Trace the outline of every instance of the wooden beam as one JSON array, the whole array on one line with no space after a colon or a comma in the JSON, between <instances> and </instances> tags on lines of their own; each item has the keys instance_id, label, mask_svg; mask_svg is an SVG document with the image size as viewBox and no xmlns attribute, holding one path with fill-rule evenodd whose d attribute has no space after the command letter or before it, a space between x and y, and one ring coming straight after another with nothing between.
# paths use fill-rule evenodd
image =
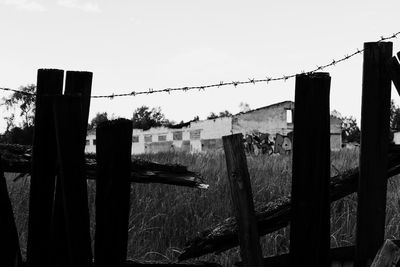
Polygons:
<instances>
[{"instance_id":1,"label":"wooden beam","mask_svg":"<svg viewBox=\"0 0 400 267\"><path fill-rule=\"evenodd\" d=\"M56 164L57 160L56 144L54 128L53 113L53 96L62 94L64 72L62 70L46 69L39 69L37 79L37 88L34 136L32 149L33 151L30 192L28 231L27 254L27 261L28 267L49 266L54 266L53 261L53 252L51 223L55 183L55 179L57 168Z\"/></svg>"},{"instance_id":2,"label":"wooden beam","mask_svg":"<svg viewBox=\"0 0 400 267\"><path fill-rule=\"evenodd\" d=\"M241 257L243 262L243 266L248 267L261 267L263 263L258 231L254 210L254 206L249 173L248 172L247 161L243 145L243 138L242 134L237 134L233 135L225 136L222 139L225 153L228 176L234 210L238 224L239 229L238 231Z\"/></svg>"},{"instance_id":3,"label":"wooden beam","mask_svg":"<svg viewBox=\"0 0 400 267\"><path fill-rule=\"evenodd\" d=\"M61 252L61 259L57 259L60 265L73 267L74 266L88 267L91 266L92 260L90 230L87 189L87 185L84 178L85 174L84 167L84 152L82 144L82 132L81 127L82 125L81 96L61 96L55 99L54 108L54 117L57 141L58 160L60 169L57 179L57 183L58 189L56 199L60 199L58 208L63 210L63 214L59 214L58 218L60 225L66 229L59 229L62 240L60 247L65 247L66 251Z\"/></svg>"},{"instance_id":4,"label":"wooden beam","mask_svg":"<svg viewBox=\"0 0 400 267\"><path fill-rule=\"evenodd\" d=\"M317 73L309 75L297 75L296 80L293 143L292 184L291 199L290 250L292 266L327 266L329 259L330 235L330 207L329 192L330 170L330 109L329 105L330 79L329 73Z\"/></svg>"},{"instance_id":5,"label":"wooden beam","mask_svg":"<svg viewBox=\"0 0 400 267\"><path fill-rule=\"evenodd\" d=\"M186 166L184 166L177 164L163 164L132 158L130 183L156 183L173 185L189 187L201 189L206 189L210 186L204 182L203 177L197 172L189 171ZM25 174L29 174L31 170L31 146L16 145L0 144L0 154L4 154L2 159L4 172L20 173ZM96 179L96 172L97 164L95 155L88 154L85 158L86 163L85 168L86 174L85 179Z\"/></svg>"},{"instance_id":6,"label":"wooden beam","mask_svg":"<svg viewBox=\"0 0 400 267\"><path fill-rule=\"evenodd\" d=\"M132 133L132 123L130 120L120 119L119 120L104 122L97 127L96 136L97 143L96 147L97 167L96 192L96 222L95 245L95 261L97 267L119 266L126 260L127 252L128 230L128 225L130 206L130 187L131 155Z\"/></svg>"},{"instance_id":7,"label":"wooden beam","mask_svg":"<svg viewBox=\"0 0 400 267\"><path fill-rule=\"evenodd\" d=\"M363 78L361 123L360 173L358 192L357 224L356 237L356 259L355 266L360 267L365 267L371 263L378 250L383 243L385 230L386 193L387 189L387 180L383 179L386 175L388 161L389 127L391 92L391 83L390 78L387 72L387 62L392 56L392 42L364 43L364 49Z\"/></svg>"},{"instance_id":8,"label":"wooden beam","mask_svg":"<svg viewBox=\"0 0 400 267\"><path fill-rule=\"evenodd\" d=\"M68 225L65 224L68 219L64 216L75 211L81 211L80 216L85 216L89 217L88 205L80 205L77 209L73 207L68 211L63 210L65 206L75 205L73 199L71 203L62 203L71 200L62 196L68 196L75 191L79 192L77 197L81 199L82 203L88 203L86 183L82 187L79 183L84 181L72 181L86 176L83 168L75 171L83 171L83 175L74 172L73 176L77 175L77 177L68 177L71 173L60 175L56 181L56 188L53 218L55 241L57 248L57 260L61 266L68 266L70 257L69 253L71 249L75 249L75 247L67 246L71 238L68 233ZM73 108L78 109L81 114L77 115L77 110L71 110L71 116L74 116L75 124L71 125L73 128L66 129L69 134L66 138L70 141L71 147L67 148L67 152L63 151L64 160L70 156L70 153L78 153L76 156L82 160L81 165L85 165L84 153L85 145L87 124L89 113L92 78L92 72L87 72L67 71L65 89L64 95L69 96L75 96L79 98L78 106ZM71 123L71 117L66 115L67 109L60 109L58 119L59 125L64 118ZM90 254L86 257L92 258L91 248L89 244L90 251L84 250ZM78 130L79 137L71 137ZM71 101L67 96L64 101ZM86 206L86 211L79 210ZM74 149L78 143L79 150ZM58 99L59 104L64 102L60 99ZM62 189L62 184L65 184L66 188ZM78 119L81 125L76 125ZM64 131L59 134L64 136ZM75 138L75 140L71 142L71 138ZM90 245L90 234L88 240ZM56 127L63 127L63 124ZM66 164L59 161L59 164ZM86 242L78 242L83 244ZM86 224L81 224L82 227Z\"/></svg>"}]
</instances>

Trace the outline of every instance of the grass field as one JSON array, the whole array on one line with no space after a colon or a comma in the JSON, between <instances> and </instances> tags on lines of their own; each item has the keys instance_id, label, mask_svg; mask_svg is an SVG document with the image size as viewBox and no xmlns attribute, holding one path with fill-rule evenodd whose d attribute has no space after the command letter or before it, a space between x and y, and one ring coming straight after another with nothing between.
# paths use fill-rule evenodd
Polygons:
<instances>
[{"instance_id":1,"label":"grass field","mask_svg":"<svg viewBox=\"0 0 400 267\"><path fill-rule=\"evenodd\" d=\"M204 190L157 184L132 184L130 225L129 230L128 255L129 259L152 260L174 260L180 253L187 239L193 236L198 232L217 223L226 217L233 216L224 155L223 153L201 154L161 153L157 154L137 156L139 158L164 163L177 163L187 166L191 170L200 172L210 186L209 190ZM290 193L291 161L290 156L260 156L248 158L248 165L251 178L255 204L271 201L276 198ZM357 206L355 193L331 205L331 247L352 245L355 240L356 210ZM8 186L14 208L23 254L26 252L29 181L28 177L12 183L12 175L8 174ZM388 184L386 238L399 238L400 212L400 184L397 178L392 178ZM289 229L285 228L262 238L263 255L274 255L288 252L289 242ZM331 174L335 175L339 172L358 166L358 151L354 150L338 152L333 152L331 156L332 167ZM239 249L232 249L218 255L210 255L204 256L199 260L215 261L227 266L232 266L239 258ZM88 183L92 231L94 228L94 210L95 186L93 182Z\"/></svg>"}]
</instances>

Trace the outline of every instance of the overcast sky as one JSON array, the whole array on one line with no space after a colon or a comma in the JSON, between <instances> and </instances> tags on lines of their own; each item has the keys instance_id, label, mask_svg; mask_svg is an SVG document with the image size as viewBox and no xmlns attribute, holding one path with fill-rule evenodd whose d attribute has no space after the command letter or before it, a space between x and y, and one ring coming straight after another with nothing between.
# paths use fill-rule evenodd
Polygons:
<instances>
[{"instance_id":1,"label":"overcast sky","mask_svg":"<svg viewBox=\"0 0 400 267\"><path fill-rule=\"evenodd\" d=\"M229 0L217 1L163 0L157 1L51 0L0 0L0 87L14 88L36 82L37 68L57 68L67 70L92 71L94 75L92 94L96 95L185 86L202 85L213 83L288 75L310 70L362 48L364 42L374 41L400 31L399 15L400 1L354 1L235 1ZM281 101L294 99L294 79L275 83L215 88L200 92L196 91L149 95L112 99L92 99L90 118L98 112L105 111L118 117L130 118L134 109L142 105L153 107L159 106L169 119L176 121L188 121L198 114L202 120L211 112L227 110L233 113L239 112L239 102L247 102L253 109ZM362 55L357 55L349 60L325 70L331 73L331 109L335 109L344 115L360 116L362 68ZM395 53L400 50L400 38L393 40ZM4 131L4 121L0 119L0 132ZM392 96L399 103L396 91L392 91ZM0 98L10 93L0 92Z\"/></svg>"}]
</instances>

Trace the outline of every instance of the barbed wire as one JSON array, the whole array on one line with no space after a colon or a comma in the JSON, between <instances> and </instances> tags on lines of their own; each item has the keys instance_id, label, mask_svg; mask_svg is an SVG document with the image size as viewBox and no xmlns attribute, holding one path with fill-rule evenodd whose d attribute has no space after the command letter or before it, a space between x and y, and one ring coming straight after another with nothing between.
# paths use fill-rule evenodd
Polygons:
<instances>
[{"instance_id":1,"label":"barbed wire","mask_svg":"<svg viewBox=\"0 0 400 267\"><path fill-rule=\"evenodd\" d=\"M240 85L262 83L267 83L275 81L286 81L289 79L296 77L296 75L303 74L309 75L325 69L347 60L364 51L364 49L358 49L358 47L354 53L348 54L337 60L333 59L330 63L323 65L317 65L316 68L309 71L302 71L299 73L288 75L283 75L279 77L266 77L262 79L249 78L245 81L241 81L221 82L212 84L196 86L192 86L169 88L157 89L149 88L148 90L138 91L132 91L128 93L124 93L107 95L92 95L91 98L107 98L112 99L117 97L121 97L143 95L147 95L157 93L169 93L177 91L181 91L186 92L192 90L204 91L209 88L217 88L225 86L232 86L236 87ZM400 32L398 32L386 37L382 36L379 38L378 43L397 38ZM0 87L0 90L7 91L11 91L20 93L28 95L36 95L33 93L25 92L20 90L5 88Z\"/></svg>"}]
</instances>

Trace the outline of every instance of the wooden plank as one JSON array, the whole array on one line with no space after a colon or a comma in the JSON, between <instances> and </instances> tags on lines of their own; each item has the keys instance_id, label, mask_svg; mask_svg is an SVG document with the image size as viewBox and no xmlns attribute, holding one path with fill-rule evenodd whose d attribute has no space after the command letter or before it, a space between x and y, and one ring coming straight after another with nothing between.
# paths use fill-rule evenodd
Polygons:
<instances>
[{"instance_id":1,"label":"wooden plank","mask_svg":"<svg viewBox=\"0 0 400 267\"><path fill-rule=\"evenodd\" d=\"M382 178L386 176L388 160L389 128L390 107L391 95L391 82L388 74L386 65L388 61L392 56L392 43L388 42L382 42L378 43L364 43L364 52L362 102L360 164L359 162L360 174L358 192L357 227L356 234L356 259L355 266L360 267L366 266L371 263L378 250L383 243L385 228L386 195L387 187L387 180Z\"/></svg>"},{"instance_id":2,"label":"wooden plank","mask_svg":"<svg viewBox=\"0 0 400 267\"><path fill-rule=\"evenodd\" d=\"M392 82L393 82L398 93L400 96L400 64L397 59L396 57L392 57L389 61L388 64L389 72Z\"/></svg>"},{"instance_id":3,"label":"wooden plank","mask_svg":"<svg viewBox=\"0 0 400 267\"><path fill-rule=\"evenodd\" d=\"M250 178L248 171L247 162L242 140L244 139L241 133L228 136L224 136L222 137L225 154L230 187L234 210L238 224L238 232L240 248L240 252L244 267L259 267L263 266L263 262L256 219L254 212L254 206Z\"/></svg>"},{"instance_id":4,"label":"wooden plank","mask_svg":"<svg viewBox=\"0 0 400 267\"><path fill-rule=\"evenodd\" d=\"M129 180L130 176L132 133L132 123L130 120L120 119L103 123L97 127L96 134L97 143L96 147L97 167L96 192L96 222L95 245L95 261L97 267L119 266L126 260L127 248L128 230L130 187Z\"/></svg>"},{"instance_id":5,"label":"wooden plank","mask_svg":"<svg viewBox=\"0 0 400 267\"><path fill-rule=\"evenodd\" d=\"M296 75L294 124L293 143L292 186L291 196L292 202L290 237L290 249L292 266L327 266L329 259L330 237L330 207L329 192L330 170L330 110L329 105L330 77L328 73L317 73L309 75Z\"/></svg>"},{"instance_id":6,"label":"wooden plank","mask_svg":"<svg viewBox=\"0 0 400 267\"><path fill-rule=\"evenodd\" d=\"M19 266L22 262L21 252L19 242L19 240L12 207L7 188L6 179L3 171L2 164L0 160L0 237L0 247L2 248L0 251L0 261L2 266Z\"/></svg>"},{"instance_id":7,"label":"wooden plank","mask_svg":"<svg viewBox=\"0 0 400 267\"><path fill-rule=\"evenodd\" d=\"M62 233L66 233L65 239L66 243L66 252L67 258L59 259L60 264L68 266L91 266L92 260L89 217L87 189L87 185L84 178L85 174L84 167L84 151L82 145L82 133L81 129L82 123L81 96L60 96L55 99L54 107L55 123L57 142L58 160L60 168L60 173L58 179L60 188L62 208L64 212L63 216L65 229Z\"/></svg>"},{"instance_id":8,"label":"wooden plank","mask_svg":"<svg viewBox=\"0 0 400 267\"><path fill-rule=\"evenodd\" d=\"M82 114L78 115L81 125L74 125L74 130L78 130L80 137L74 141L79 142L79 155L84 152L86 136L86 132L89 113L91 91L92 79L93 74L90 72L67 71L66 76L66 81L64 94L68 96L79 96L79 107L78 107ZM68 254L69 248L67 247L68 239L67 227L64 222L69 218L65 218L64 214L65 214L62 194L69 194L68 191L63 193L61 186L61 178L56 180L55 206L54 211L53 218L55 235L56 237L54 242L57 244L57 256L60 267L67 266L69 256ZM87 203L87 190L86 186L79 189L81 194L80 196L82 203ZM88 208L81 215L87 214L88 219L89 217L89 213ZM70 188L73 192L75 191L74 186L81 186L79 185L71 185ZM85 164L85 159L79 156L83 160L82 164ZM90 249L90 254L88 257L92 258L92 254ZM76 112L72 112L71 116L76 115ZM70 178L67 178L67 181L63 181L68 183ZM80 207L88 207L83 205L82 205ZM71 132L70 128L67 132ZM75 210L71 207L71 211ZM86 177L84 175L79 177ZM59 118L62 119L63 115Z\"/></svg>"},{"instance_id":9,"label":"wooden plank","mask_svg":"<svg viewBox=\"0 0 400 267\"><path fill-rule=\"evenodd\" d=\"M56 145L54 128L53 113L52 96L61 95L63 84L63 77L64 73L62 70L46 69L39 69L37 79L37 89L34 136L32 148L33 152L30 191L29 216L28 229L27 256L27 263L29 267L44 266L53 266L52 258L53 254L52 250L51 223L55 182L55 178L57 170L56 165Z\"/></svg>"},{"instance_id":10,"label":"wooden plank","mask_svg":"<svg viewBox=\"0 0 400 267\"><path fill-rule=\"evenodd\" d=\"M374 259L374 260L371 265L371 267L390 267L397 266L395 265L399 262L400 256L400 248L394 243L390 240L386 240L382 247L378 252Z\"/></svg>"},{"instance_id":11,"label":"wooden plank","mask_svg":"<svg viewBox=\"0 0 400 267\"><path fill-rule=\"evenodd\" d=\"M82 133L83 137L81 137L83 143L82 144L84 150L86 138L86 134L88 122L90 105L93 72L67 71L66 78L65 91L64 95L81 95L82 115Z\"/></svg>"},{"instance_id":12,"label":"wooden plank","mask_svg":"<svg viewBox=\"0 0 400 267\"><path fill-rule=\"evenodd\" d=\"M184 166L177 164L161 164L134 158L136 159L132 159L130 182L137 183L157 183L191 187L202 189L207 189L209 185L205 183L203 177L197 172L189 171L186 166ZM23 173L24 174L30 173L31 159L31 153L30 146L0 144L0 154L3 154L3 164L5 172ZM96 179L96 160L94 155L86 155L85 159L86 161L85 167L86 173L85 179Z\"/></svg>"}]
</instances>

